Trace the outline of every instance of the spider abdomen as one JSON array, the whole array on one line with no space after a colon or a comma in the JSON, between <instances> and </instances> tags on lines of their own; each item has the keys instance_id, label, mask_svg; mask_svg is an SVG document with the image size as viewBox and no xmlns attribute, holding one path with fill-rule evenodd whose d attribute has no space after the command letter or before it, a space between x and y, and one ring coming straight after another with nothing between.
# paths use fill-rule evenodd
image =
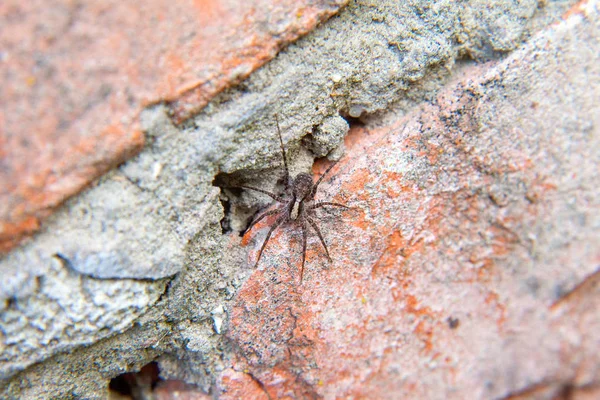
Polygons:
<instances>
[{"instance_id":1,"label":"spider abdomen","mask_svg":"<svg viewBox=\"0 0 600 400\"><path fill-rule=\"evenodd\" d=\"M293 182L292 186L293 190L293 204L292 208L290 212L290 219L295 220L297 219L302 210L301 211L303 201L310 200L313 188L313 183L312 176L306 173L301 173L296 176Z\"/></svg>"},{"instance_id":2,"label":"spider abdomen","mask_svg":"<svg viewBox=\"0 0 600 400\"><path fill-rule=\"evenodd\" d=\"M305 200L311 194L313 187L313 181L312 176L306 173L300 173L295 177L293 184L293 193L297 202Z\"/></svg>"}]
</instances>

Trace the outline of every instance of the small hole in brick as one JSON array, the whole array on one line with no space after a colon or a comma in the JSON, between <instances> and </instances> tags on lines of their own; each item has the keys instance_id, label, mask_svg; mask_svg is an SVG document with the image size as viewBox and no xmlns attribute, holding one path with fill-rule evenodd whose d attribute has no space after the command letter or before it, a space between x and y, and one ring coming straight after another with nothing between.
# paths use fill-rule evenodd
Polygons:
<instances>
[{"instance_id":1,"label":"small hole in brick","mask_svg":"<svg viewBox=\"0 0 600 400\"><path fill-rule=\"evenodd\" d=\"M224 215L220 222L223 234L229 234L233 232L238 232L241 237L249 225L253 217L257 211L269 203L269 199L262 195L256 195L238 186L243 185L248 185L260 187L264 187L264 178L265 172L261 171L253 172L241 171L233 174L219 173L213 181L213 186L220 187L221 189L220 201L223 207Z\"/></svg>"},{"instance_id":2,"label":"small hole in brick","mask_svg":"<svg viewBox=\"0 0 600 400\"><path fill-rule=\"evenodd\" d=\"M152 390L160 380L158 364L156 362L152 362L142 367L139 372L131 372L122 374L112 379L109 384L109 391L125 396L134 400L145 398L146 394L151 393Z\"/></svg>"},{"instance_id":3,"label":"small hole in brick","mask_svg":"<svg viewBox=\"0 0 600 400\"><path fill-rule=\"evenodd\" d=\"M231 203L228 198L224 196L220 196L220 202L223 208L224 217L222 218L220 222L222 230L222 234L227 234L232 232L231 223L231 215L230 217L231 209Z\"/></svg>"},{"instance_id":4,"label":"small hole in brick","mask_svg":"<svg viewBox=\"0 0 600 400\"><path fill-rule=\"evenodd\" d=\"M363 120L366 116L364 112L361 116L356 117L349 114L349 112L345 111L340 111L340 116L345 119L351 129L354 127L361 127L365 125L364 121Z\"/></svg>"}]
</instances>

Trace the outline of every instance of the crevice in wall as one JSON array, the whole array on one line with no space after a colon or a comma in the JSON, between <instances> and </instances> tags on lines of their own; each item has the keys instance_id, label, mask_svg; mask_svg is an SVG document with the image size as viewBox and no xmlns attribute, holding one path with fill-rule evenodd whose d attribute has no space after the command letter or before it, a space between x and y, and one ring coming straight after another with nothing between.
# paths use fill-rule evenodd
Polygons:
<instances>
[{"instance_id":1,"label":"crevice in wall","mask_svg":"<svg viewBox=\"0 0 600 400\"><path fill-rule=\"evenodd\" d=\"M157 385L161 380L159 376L160 371L157 362L153 361L145 365L137 372L128 372L117 376L109 381L109 398L115 398L139 400L153 398L152 392Z\"/></svg>"}]
</instances>

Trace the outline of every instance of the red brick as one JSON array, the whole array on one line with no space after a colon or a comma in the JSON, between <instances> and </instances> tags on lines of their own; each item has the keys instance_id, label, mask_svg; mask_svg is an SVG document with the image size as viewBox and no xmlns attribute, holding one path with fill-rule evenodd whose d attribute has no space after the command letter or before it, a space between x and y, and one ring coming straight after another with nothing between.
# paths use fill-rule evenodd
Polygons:
<instances>
[{"instance_id":1,"label":"red brick","mask_svg":"<svg viewBox=\"0 0 600 400\"><path fill-rule=\"evenodd\" d=\"M554 284L577 281L572 274L595 269L599 255L588 230L559 250L547 242L544 248L531 248L527 234L561 235L552 223L571 203L580 205L582 218L592 215L584 198L592 192L559 194L559 180L570 177L576 155L590 139L572 138L559 129L541 131L548 114L521 106L528 101L515 88L525 87L528 95L544 97L546 90L557 90L554 81L511 82L537 54L521 54L505 64L490 64L465 71L466 79L442 92L435 100L386 126L370 129L353 127L345 141L347 152L333 171L335 178L323 181L321 197L357 207L320 222L333 261L329 266L317 238L309 239L303 283L299 281L301 249L297 227L284 227L273 235L257 269L239 291L232 309L228 335L237 349L236 368L247 370L272 398L462 398L514 397L540 393L559 394L567 386L583 398L585 393L594 393L600 372L597 352L599 271L590 274L553 304ZM264 223L243 240L250 250L248 264L253 266L269 222ZM535 271L546 283L546 292L527 291L524 280ZM499 183L507 184L518 198L505 203L499 193L485 193ZM574 186L585 187L589 182L590 167L574 176ZM539 63L536 72L563 71L553 63ZM555 143L577 144L578 148L563 152ZM561 98L551 98L546 108L561 104ZM561 155L548 161L548 148ZM323 171L323 164L316 164L315 176ZM505 121L493 129L484 124ZM557 165L554 175L545 169ZM235 391L236 382L224 387ZM520 131L527 125L536 131ZM564 222L579 227L573 219Z\"/></svg>"},{"instance_id":2,"label":"red brick","mask_svg":"<svg viewBox=\"0 0 600 400\"><path fill-rule=\"evenodd\" d=\"M0 4L0 57L1 75L0 96L2 104L0 111L0 251L6 251L37 229L44 217L67 198L76 193L100 175L140 151L144 144L144 138L138 127L138 114L149 104L169 102L175 121L180 122L202 108L215 94L247 77L251 72L275 56L281 47L313 29L317 24L335 13L347 0L250 0L191 0L180 2L153 0L139 5L111 0L78 2L66 0L29 1L7 0Z\"/></svg>"}]
</instances>

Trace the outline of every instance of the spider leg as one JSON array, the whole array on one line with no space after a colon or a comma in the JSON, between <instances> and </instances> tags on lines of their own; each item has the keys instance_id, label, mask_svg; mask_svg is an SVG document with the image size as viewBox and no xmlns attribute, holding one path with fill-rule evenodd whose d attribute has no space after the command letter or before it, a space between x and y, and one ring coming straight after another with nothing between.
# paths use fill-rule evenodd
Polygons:
<instances>
[{"instance_id":1,"label":"spider leg","mask_svg":"<svg viewBox=\"0 0 600 400\"><path fill-rule=\"evenodd\" d=\"M322 235L317 225L314 220L307 215L305 218L310 224L317 234L321 242L321 243L325 250L327 257L330 262L332 261L327 248L326 244Z\"/></svg>"},{"instance_id":2,"label":"spider leg","mask_svg":"<svg viewBox=\"0 0 600 400\"><path fill-rule=\"evenodd\" d=\"M330 206L341 207L346 209L350 209L352 207L349 207L343 204L332 202L317 202L317 203L309 207L309 210L312 210L326 206Z\"/></svg>"},{"instance_id":3,"label":"spider leg","mask_svg":"<svg viewBox=\"0 0 600 400\"><path fill-rule=\"evenodd\" d=\"M285 149L283 143L282 137L277 114L275 114L275 117L278 134L282 153L282 157L284 166L285 177L284 175L286 188L289 186L290 176L286 158L286 154Z\"/></svg>"},{"instance_id":4,"label":"spider leg","mask_svg":"<svg viewBox=\"0 0 600 400\"><path fill-rule=\"evenodd\" d=\"M319 178L313 187L313 188L310 195L311 200L315 196L319 185L324 178L332 169L339 161L340 160L333 162Z\"/></svg>"},{"instance_id":5,"label":"spider leg","mask_svg":"<svg viewBox=\"0 0 600 400\"><path fill-rule=\"evenodd\" d=\"M301 283L303 279L303 274L306 256L307 240L307 228L305 223L303 221L302 226L302 246L303 244L302 255L301 272L300 276L301 280L300 279Z\"/></svg>"},{"instance_id":6,"label":"spider leg","mask_svg":"<svg viewBox=\"0 0 600 400\"><path fill-rule=\"evenodd\" d=\"M273 224L268 232L264 242L263 243L259 252L257 260L255 264L255 268L257 267L263 252L272 234L278 226L279 227L285 220L286 215L284 214L278 218L274 224Z\"/></svg>"},{"instance_id":7,"label":"spider leg","mask_svg":"<svg viewBox=\"0 0 600 400\"><path fill-rule=\"evenodd\" d=\"M279 213L283 211L280 207L276 209L266 211L259 215L256 219L251 222L250 226L246 229L245 233L249 232L257 223L268 216L273 215Z\"/></svg>"},{"instance_id":8,"label":"spider leg","mask_svg":"<svg viewBox=\"0 0 600 400\"><path fill-rule=\"evenodd\" d=\"M279 202L285 202L285 200L281 197L268 191L258 188L246 185L239 185L238 188L243 188L253 190L267 195L275 200Z\"/></svg>"}]
</instances>

